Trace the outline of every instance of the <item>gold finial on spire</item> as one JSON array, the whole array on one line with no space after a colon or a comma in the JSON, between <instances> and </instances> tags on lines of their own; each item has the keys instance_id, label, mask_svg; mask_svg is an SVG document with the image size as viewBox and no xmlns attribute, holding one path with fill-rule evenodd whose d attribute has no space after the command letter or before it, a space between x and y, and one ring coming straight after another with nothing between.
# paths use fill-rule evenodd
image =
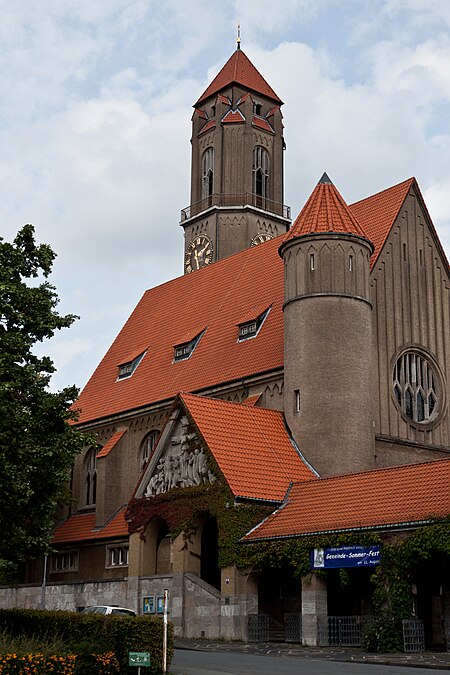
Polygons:
<instances>
[{"instance_id":1,"label":"gold finial on spire","mask_svg":"<svg viewBox=\"0 0 450 675\"><path fill-rule=\"evenodd\" d=\"M240 50L241 37L240 36L240 24L238 24L237 31L237 41L236 39L237 45L237 49Z\"/></svg>"}]
</instances>

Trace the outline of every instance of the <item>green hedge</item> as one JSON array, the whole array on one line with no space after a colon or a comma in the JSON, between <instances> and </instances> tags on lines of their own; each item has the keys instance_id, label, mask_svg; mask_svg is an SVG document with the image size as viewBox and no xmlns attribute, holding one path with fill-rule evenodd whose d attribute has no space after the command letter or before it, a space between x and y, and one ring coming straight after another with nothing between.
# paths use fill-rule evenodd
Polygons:
<instances>
[{"instance_id":1,"label":"green hedge","mask_svg":"<svg viewBox=\"0 0 450 675\"><path fill-rule=\"evenodd\" d=\"M130 651L139 652L149 652L151 656L151 668L141 668L141 673L160 673L162 668L163 621L155 617L127 617L111 615L83 614L72 612L37 610L0 609L0 632L7 633L13 637L24 636L44 640L57 638L63 642L67 651L77 655L77 673L92 675L92 654L103 654L113 651L120 664L120 672L136 675L137 668L128 666L128 655ZM168 627L168 645L167 664L169 667L173 654L173 633L171 623Z\"/></svg>"}]
</instances>

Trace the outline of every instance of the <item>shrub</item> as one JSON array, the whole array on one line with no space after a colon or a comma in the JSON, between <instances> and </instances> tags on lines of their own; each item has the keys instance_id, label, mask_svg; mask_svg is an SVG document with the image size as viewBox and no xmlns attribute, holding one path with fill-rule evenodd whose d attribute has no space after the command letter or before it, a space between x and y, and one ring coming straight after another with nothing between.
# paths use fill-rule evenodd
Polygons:
<instances>
[{"instance_id":1,"label":"shrub","mask_svg":"<svg viewBox=\"0 0 450 675\"><path fill-rule=\"evenodd\" d=\"M12 653L4 655L0 655L0 675L45 675L51 672L53 675L74 675L76 659L75 655L61 656L45 656L42 654L29 654L22 656Z\"/></svg>"},{"instance_id":2,"label":"shrub","mask_svg":"<svg viewBox=\"0 0 450 675\"><path fill-rule=\"evenodd\" d=\"M363 645L366 650L370 652L377 652L386 653L403 651L401 627L394 617L386 614L370 621L363 627Z\"/></svg>"},{"instance_id":3,"label":"shrub","mask_svg":"<svg viewBox=\"0 0 450 675\"><path fill-rule=\"evenodd\" d=\"M147 672L156 673L162 671L162 649L163 621L156 617L128 617L94 614L80 614L72 612L37 610L0 610L0 632L8 633L14 640L32 638L37 651L43 654L42 645L58 642L59 647L53 654L77 654L77 675L92 675L97 672L106 675L116 672L117 660L121 673L136 675L136 668L128 667L128 655L130 651L151 653L151 665ZM167 661L169 665L173 655L173 636L172 627L169 623ZM5 652L5 645L0 641L0 651ZM103 670L95 670L98 665ZM11 652L9 645L6 651Z\"/></svg>"}]
</instances>

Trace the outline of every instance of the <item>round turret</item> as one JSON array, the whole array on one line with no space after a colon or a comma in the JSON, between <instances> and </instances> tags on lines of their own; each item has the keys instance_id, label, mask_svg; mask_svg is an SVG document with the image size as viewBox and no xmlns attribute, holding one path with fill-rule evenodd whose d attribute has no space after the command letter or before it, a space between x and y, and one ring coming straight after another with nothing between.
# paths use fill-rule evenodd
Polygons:
<instances>
[{"instance_id":1,"label":"round turret","mask_svg":"<svg viewBox=\"0 0 450 675\"><path fill-rule=\"evenodd\" d=\"M366 470L374 467L374 437L372 408L373 384L372 310L369 287L370 256L374 248L330 179L325 173L280 247L285 271L284 334L284 402L286 419L292 434L304 456L322 476Z\"/></svg>"}]
</instances>

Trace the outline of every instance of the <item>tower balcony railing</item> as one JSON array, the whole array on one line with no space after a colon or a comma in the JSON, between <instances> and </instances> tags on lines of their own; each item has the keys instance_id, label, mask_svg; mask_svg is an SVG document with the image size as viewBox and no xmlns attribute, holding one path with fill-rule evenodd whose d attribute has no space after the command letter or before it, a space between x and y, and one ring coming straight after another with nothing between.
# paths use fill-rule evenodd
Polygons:
<instances>
[{"instance_id":1,"label":"tower balcony railing","mask_svg":"<svg viewBox=\"0 0 450 675\"><path fill-rule=\"evenodd\" d=\"M291 219L291 210L289 206L274 201L262 196L252 193L225 194L219 193L215 193L207 197L192 204L181 211L181 223L200 213L214 206L221 207L252 206L282 217L287 219Z\"/></svg>"}]
</instances>

